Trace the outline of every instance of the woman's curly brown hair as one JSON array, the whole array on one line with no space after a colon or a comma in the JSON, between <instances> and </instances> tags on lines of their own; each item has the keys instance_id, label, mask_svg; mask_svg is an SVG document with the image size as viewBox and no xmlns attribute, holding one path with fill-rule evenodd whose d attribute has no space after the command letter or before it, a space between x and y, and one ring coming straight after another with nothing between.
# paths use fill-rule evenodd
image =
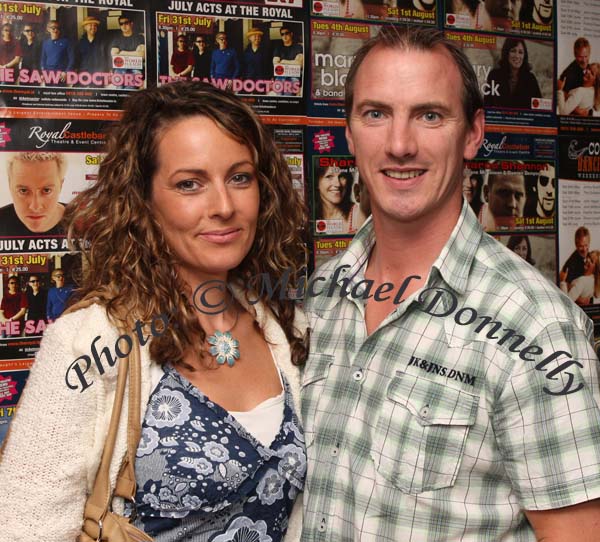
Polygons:
<instances>
[{"instance_id":1,"label":"woman's curly brown hair","mask_svg":"<svg viewBox=\"0 0 600 542\"><path fill-rule=\"evenodd\" d=\"M238 142L247 146L252 153L259 183L260 201L256 235L250 251L238 267L230 272L228 278L231 282L246 284L250 278L266 273L275 284L286 271L295 282L305 264L305 251L301 229L305 222L306 212L298 194L294 189L287 163L255 112L233 95L205 83L177 82L136 92L126 100L122 119L109 134L106 156L100 165L97 183L77 196L69 205L65 213L69 239L84 246L84 271L77 297L83 300L96 297L106 308L109 316L116 321L122 320L124 314L148 322L160 314L167 314L171 322L165 333L153 339L150 346L153 359L189 366L183 362L183 353L190 348L200 354L206 334L198 322L188 287L178 275L176 255L167 244L150 205L152 180L157 168L157 136L176 121L196 115L206 116ZM302 330L294 329L295 305L287 296L270 295L268 289L263 288L251 298L259 297L276 317L290 343L293 364L299 365L304 362L307 352Z\"/></svg>"}]
</instances>

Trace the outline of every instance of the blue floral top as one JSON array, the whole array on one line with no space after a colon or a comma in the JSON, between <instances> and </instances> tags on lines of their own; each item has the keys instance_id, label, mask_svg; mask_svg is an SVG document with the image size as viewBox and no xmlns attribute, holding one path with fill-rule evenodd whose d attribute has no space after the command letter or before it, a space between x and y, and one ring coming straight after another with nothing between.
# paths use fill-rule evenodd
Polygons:
<instances>
[{"instance_id":1,"label":"blue floral top","mask_svg":"<svg viewBox=\"0 0 600 542\"><path fill-rule=\"evenodd\" d=\"M270 447L265 447L250 434L224 409L211 401L172 367L167 365L164 369L165 373L151 396L142 427L142 435L136 456L137 491L135 500L138 516L133 524L152 536L156 542L277 542L283 540L294 499L303 488L306 471L306 460L303 431L294 409L288 382L284 379L285 402L283 422L277 435ZM129 504L127 514L133 508Z\"/></svg>"}]
</instances>

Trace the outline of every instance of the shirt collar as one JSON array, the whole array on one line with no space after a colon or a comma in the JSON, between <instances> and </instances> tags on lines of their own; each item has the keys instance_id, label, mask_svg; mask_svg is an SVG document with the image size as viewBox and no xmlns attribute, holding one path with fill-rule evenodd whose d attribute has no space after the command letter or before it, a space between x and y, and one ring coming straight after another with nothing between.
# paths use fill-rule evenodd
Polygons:
<instances>
[{"instance_id":1,"label":"shirt collar","mask_svg":"<svg viewBox=\"0 0 600 542\"><path fill-rule=\"evenodd\" d=\"M461 211L453 231L432 266L432 271L429 277L428 284L434 281L438 274L444 282L459 294L464 294L467 288L471 266L483 234L482 228L475 215L464 198ZM360 279L364 278L364 272L370 254L376 240L372 219L370 216L355 236L349 247L339 261L339 267L349 266L336 282L341 285L343 277L350 277Z\"/></svg>"}]
</instances>

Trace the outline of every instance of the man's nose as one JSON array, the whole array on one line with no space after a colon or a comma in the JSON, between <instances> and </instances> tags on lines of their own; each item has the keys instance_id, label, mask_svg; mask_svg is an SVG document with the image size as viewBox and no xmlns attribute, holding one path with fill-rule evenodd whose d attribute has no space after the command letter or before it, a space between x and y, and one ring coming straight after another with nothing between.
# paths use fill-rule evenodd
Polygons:
<instances>
[{"instance_id":1,"label":"man's nose","mask_svg":"<svg viewBox=\"0 0 600 542\"><path fill-rule=\"evenodd\" d=\"M43 210L44 208L43 200L40 194L34 193L30 198L29 204L29 208L31 211L38 212Z\"/></svg>"},{"instance_id":2,"label":"man's nose","mask_svg":"<svg viewBox=\"0 0 600 542\"><path fill-rule=\"evenodd\" d=\"M387 139L385 149L388 154L396 158L408 158L414 156L417 152L418 146L414 131L410 119L395 117L390 124L390 130Z\"/></svg>"}]
</instances>

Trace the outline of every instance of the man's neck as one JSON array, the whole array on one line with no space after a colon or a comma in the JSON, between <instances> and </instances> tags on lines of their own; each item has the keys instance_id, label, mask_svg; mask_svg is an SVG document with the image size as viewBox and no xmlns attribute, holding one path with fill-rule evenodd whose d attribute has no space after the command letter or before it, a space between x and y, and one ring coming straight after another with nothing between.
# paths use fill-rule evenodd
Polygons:
<instances>
[{"instance_id":1,"label":"man's neck","mask_svg":"<svg viewBox=\"0 0 600 542\"><path fill-rule=\"evenodd\" d=\"M411 275L419 275L423 284L432 266L450 237L460 214L462 200L456 202L455 208L443 213L437 213L435 217L425 217L419 221L404 223L392 222L384 218L380 219L375 211L373 219L375 235L379 240L371 254L368 265L368 273L373 280L385 282L398 282Z\"/></svg>"}]
</instances>

